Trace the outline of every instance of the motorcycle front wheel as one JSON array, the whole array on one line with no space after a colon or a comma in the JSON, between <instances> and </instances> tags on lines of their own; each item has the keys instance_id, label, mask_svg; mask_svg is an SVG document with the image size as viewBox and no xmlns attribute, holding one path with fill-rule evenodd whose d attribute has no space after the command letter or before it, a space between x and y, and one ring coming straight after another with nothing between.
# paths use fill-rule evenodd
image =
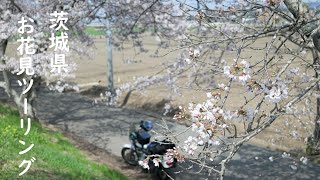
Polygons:
<instances>
[{"instance_id":1,"label":"motorcycle front wheel","mask_svg":"<svg viewBox=\"0 0 320 180\"><path fill-rule=\"evenodd\" d=\"M157 174L158 178L161 180L167 180L168 179L168 175L167 174L164 170L163 168L159 168L156 174Z\"/></svg>"},{"instance_id":2,"label":"motorcycle front wheel","mask_svg":"<svg viewBox=\"0 0 320 180\"><path fill-rule=\"evenodd\" d=\"M133 151L132 150L131 148L123 148L121 152L122 157L125 161L127 163L131 165L138 165L138 158L137 154Z\"/></svg>"}]
</instances>

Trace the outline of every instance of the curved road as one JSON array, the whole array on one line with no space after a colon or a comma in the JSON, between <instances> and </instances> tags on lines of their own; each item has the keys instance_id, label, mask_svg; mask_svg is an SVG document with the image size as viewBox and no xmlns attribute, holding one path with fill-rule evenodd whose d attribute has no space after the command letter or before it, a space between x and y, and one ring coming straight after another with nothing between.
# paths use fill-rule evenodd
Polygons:
<instances>
[{"instance_id":1,"label":"curved road","mask_svg":"<svg viewBox=\"0 0 320 180\"><path fill-rule=\"evenodd\" d=\"M93 105L93 100L87 97L74 93L65 93L61 94L52 92L42 89L36 102L37 115L41 120L54 125L64 130L72 133L95 145L108 151L117 156L120 156L120 152L123 144L129 142L128 137L128 132L130 123L137 123L141 120L148 119L156 121L158 116L151 113L130 109L124 109L108 107L103 105ZM267 149L247 144L240 150L229 164L227 173L225 179L307 179L313 180L320 179L320 166L310 163L304 165L298 160L287 159L281 158L281 152L272 151ZM205 179L217 179L217 175L213 174L209 178L206 171L198 172L200 168L194 165L190 171L176 174L173 172L169 173L176 179L182 180ZM171 128L176 131L185 128L184 126L168 123ZM185 167L190 167L190 163L179 164ZM276 157L273 162L269 161L270 156ZM175 169L175 172L180 168Z\"/></svg>"}]
</instances>

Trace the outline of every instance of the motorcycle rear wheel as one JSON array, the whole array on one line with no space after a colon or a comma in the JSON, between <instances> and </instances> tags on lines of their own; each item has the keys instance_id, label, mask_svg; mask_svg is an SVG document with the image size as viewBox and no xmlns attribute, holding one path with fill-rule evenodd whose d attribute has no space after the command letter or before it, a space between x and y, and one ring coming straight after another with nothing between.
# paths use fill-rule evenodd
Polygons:
<instances>
[{"instance_id":1,"label":"motorcycle rear wheel","mask_svg":"<svg viewBox=\"0 0 320 180\"><path fill-rule=\"evenodd\" d=\"M129 148L123 148L121 152L122 157L125 161L127 163L131 165L138 165L138 157L136 153L131 150L133 149Z\"/></svg>"}]
</instances>

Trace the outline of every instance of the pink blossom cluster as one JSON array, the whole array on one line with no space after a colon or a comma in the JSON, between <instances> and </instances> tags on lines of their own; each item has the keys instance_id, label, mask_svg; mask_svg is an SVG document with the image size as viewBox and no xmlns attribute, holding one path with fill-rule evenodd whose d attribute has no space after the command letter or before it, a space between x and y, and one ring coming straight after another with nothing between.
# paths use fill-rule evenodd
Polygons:
<instances>
[{"instance_id":1,"label":"pink blossom cluster","mask_svg":"<svg viewBox=\"0 0 320 180\"><path fill-rule=\"evenodd\" d=\"M236 60L234 60L235 62L235 64L232 64L230 68L230 66L224 66L224 74L228 76L230 78L235 80L239 80L240 82L245 83L250 79L251 79L250 72L250 65L247 61L243 60L238 64Z\"/></svg>"}]
</instances>

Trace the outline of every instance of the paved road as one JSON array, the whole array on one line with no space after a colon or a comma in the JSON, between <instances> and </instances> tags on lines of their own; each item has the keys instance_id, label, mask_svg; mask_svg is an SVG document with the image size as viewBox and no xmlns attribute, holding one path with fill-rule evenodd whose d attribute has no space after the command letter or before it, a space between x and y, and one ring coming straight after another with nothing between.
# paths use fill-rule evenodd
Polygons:
<instances>
[{"instance_id":1,"label":"paved road","mask_svg":"<svg viewBox=\"0 0 320 180\"><path fill-rule=\"evenodd\" d=\"M71 132L91 143L112 153L117 156L120 156L120 152L123 144L129 142L128 137L128 131L131 123L137 123L141 120L149 119L154 121L158 121L154 114L139 111L131 109L127 109L113 108L102 105L93 105L93 101L89 98L75 93L68 93L60 94L42 90L36 102L37 116L42 120L59 127L66 131ZM226 179L312 179L320 179L320 166L309 163L305 165L296 160L280 158L270 162L268 158L271 156L276 157L281 157L281 152L272 151L267 149L247 144L239 151L229 165ZM209 179L217 179L215 174L208 178L206 172L196 173L200 168L194 165L191 171L178 174L172 173L173 177L178 180ZM186 127L169 123L170 128L174 130L180 130ZM188 162L180 165L189 168L190 164Z\"/></svg>"}]
</instances>

